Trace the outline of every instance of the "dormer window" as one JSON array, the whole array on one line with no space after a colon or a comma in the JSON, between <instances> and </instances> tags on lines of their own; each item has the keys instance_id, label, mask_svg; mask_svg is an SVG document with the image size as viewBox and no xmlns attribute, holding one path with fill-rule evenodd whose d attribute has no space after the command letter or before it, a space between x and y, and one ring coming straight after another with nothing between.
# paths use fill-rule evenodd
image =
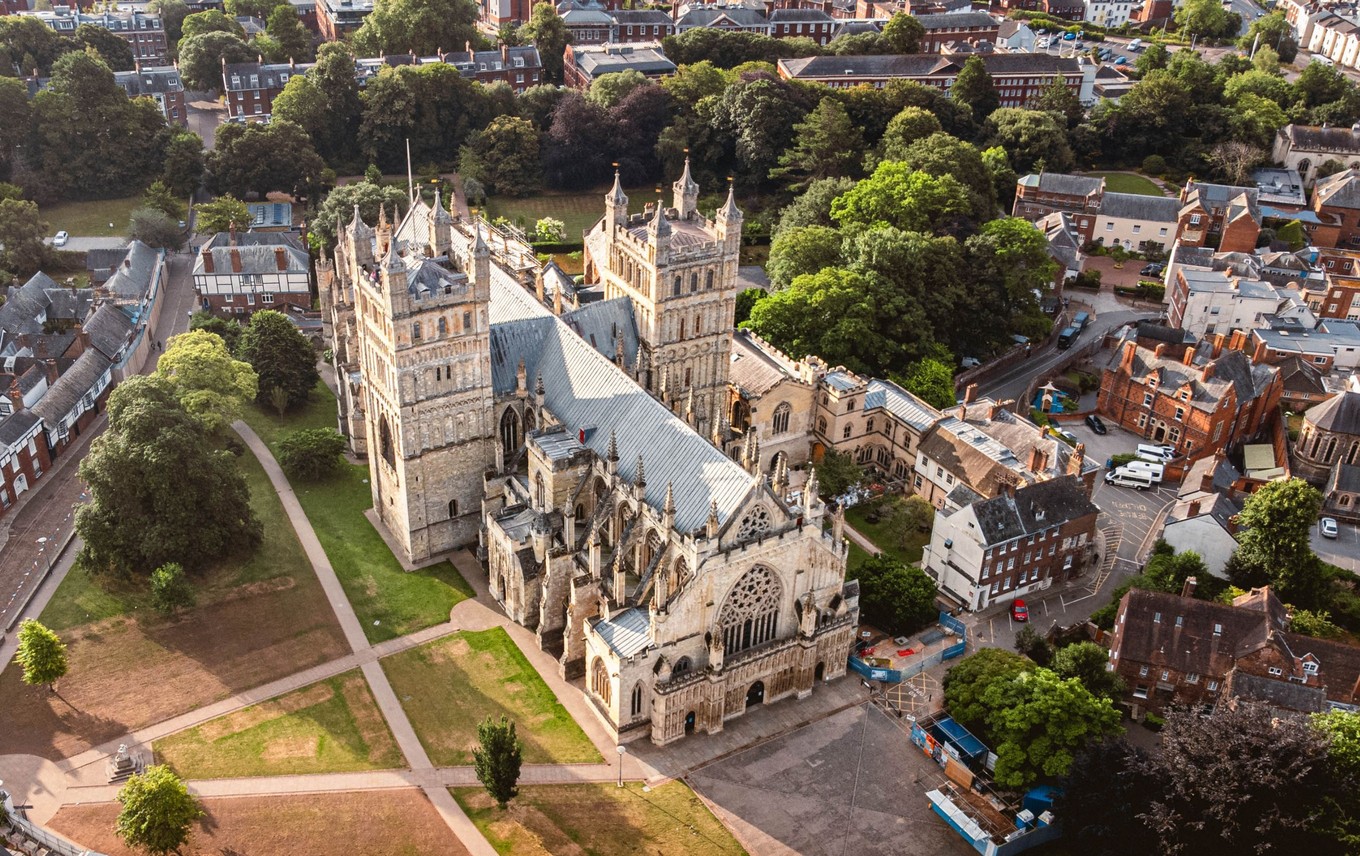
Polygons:
<instances>
[{"instance_id":1,"label":"dormer window","mask_svg":"<svg viewBox=\"0 0 1360 856\"><path fill-rule=\"evenodd\" d=\"M1283 670L1281 668L1272 666L1268 668L1268 673L1273 676L1280 676L1283 674Z\"/></svg>"},{"instance_id":2,"label":"dormer window","mask_svg":"<svg viewBox=\"0 0 1360 856\"><path fill-rule=\"evenodd\" d=\"M1319 664L1316 662L1305 662L1303 665L1303 671L1309 675L1317 675L1319 670Z\"/></svg>"}]
</instances>

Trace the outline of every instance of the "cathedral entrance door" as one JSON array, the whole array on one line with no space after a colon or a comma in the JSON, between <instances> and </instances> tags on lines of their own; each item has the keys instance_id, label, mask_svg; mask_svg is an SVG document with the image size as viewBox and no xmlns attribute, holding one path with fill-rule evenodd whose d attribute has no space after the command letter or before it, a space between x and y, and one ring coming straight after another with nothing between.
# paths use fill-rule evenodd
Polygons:
<instances>
[{"instance_id":1,"label":"cathedral entrance door","mask_svg":"<svg viewBox=\"0 0 1360 856\"><path fill-rule=\"evenodd\" d=\"M692 711L686 715L685 722L685 733L688 735L694 732L696 725L696 714Z\"/></svg>"},{"instance_id":2,"label":"cathedral entrance door","mask_svg":"<svg viewBox=\"0 0 1360 856\"><path fill-rule=\"evenodd\" d=\"M823 681L824 677L825 666L824 662L817 662L814 673L814 680L818 682Z\"/></svg>"},{"instance_id":3,"label":"cathedral entrance door","mask_svg":"<svg viewBox=\"0 0 1360 856\"><path fill-rule=\"evenodd\" d=\"M746 699L746 705L748 708L760 704L764 701L765 689L762 681L758 681L752 685L748 691Z\"/></svg>"}]
</instances>

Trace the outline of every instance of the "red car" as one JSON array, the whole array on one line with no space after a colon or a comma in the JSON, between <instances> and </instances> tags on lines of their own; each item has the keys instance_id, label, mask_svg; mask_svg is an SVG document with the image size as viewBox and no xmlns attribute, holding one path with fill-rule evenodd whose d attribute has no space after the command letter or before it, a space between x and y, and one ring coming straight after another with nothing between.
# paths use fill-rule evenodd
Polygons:
<instances>
[{"instance_id":1,"label":"red car","mask_svg":"<svg viewBox=\"0 0 1360 856\"><path fill-rule=\"evenodd\" d=\"M1020 599L1016 599L1011 604L1010 611L1012 619L1017 622L1028 622L1028 609L1024 600Z\"/></svg>"}]
</instances>

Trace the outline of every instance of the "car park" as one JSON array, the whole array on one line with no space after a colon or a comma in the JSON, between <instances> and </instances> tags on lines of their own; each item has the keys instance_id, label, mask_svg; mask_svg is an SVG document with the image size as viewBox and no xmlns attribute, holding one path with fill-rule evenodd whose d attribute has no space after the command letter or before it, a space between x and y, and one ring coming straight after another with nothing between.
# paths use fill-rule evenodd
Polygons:
<instances>
[{"instance_id":1,"label":"car park","mask_svg":"<svg viewBox=\"0 0 1360 856\"><path fill-rule=\"evenodd\" d=\"M1093 432L1099 435L1107 435L1107 429L1102 420L1095 414L1090 414L1085 417L1085 423L1090 427Z\"/></svg>"},{"instance_id":2,"label":"car park","mask_svg":"<svg viewBox=\"0 0 1360 856\"><path fill-rule=\"evenodd\" d=\"M1144 460L1160 463L1164 463L1173 459L1176 455L1175 448L1164 444L1153 445L1149 444L1138 444L1135 450L1135 456Z\"/></svg>"},{"instance_id":3,"label":"car park","mask_svg":"<svg viewBox=\"0 0 1360 856\"><path fill-rule=\"evenodd\" d=\"M1153 480L1149 474L1129 470L1123 466L1111 472L1107 472L1104 478L1106 484L1114 486L1130 487L1136 490L1147 490L1153 486Z\"/></svg>"},{"instance_id":4,"label":"car park","mask_svg":"<svg viewBox=\"0 0 1360 856\"><path fill-rule=\"evenodd\" d=\"M1124 465L1123 469L1133 472L1149 474L1154 484L1159 484L1163 481L1164 473L1164 465L1160 463L1156 463L1142 460L1134 460Z\"/></svg>"},{"instance_id":5,"label":"car park","mask_svg":"<svg viewBox=\"0 0 1360 856\"><path fill-rule=\"evenodd\" d=\"M1027 622L1029 617L1027 605L1023 599L1017 599L1011 602L1010 611L1012 619L1017 622Z\"/></svg>"},{"instance_id":6,"label":"car park","mask_svg":"<svg viewBox=\"0 0 1360 856\"><path fill-rule=\"evenodd\" d=\"M1338 537L1338 526L1337 521L1333 518L1325 517L1320 519L1319 528L1323 537L1334 539Z\"/></svg>"},{"instance_id":7,"label":"car park","mask_svg":"<svg viewBox=\"0 0 1360 856\"><path fill-rule=\"evenodd\" d=\"M65 246L69 239L69 235L67 231L63 230L58 232L57 232L52 242L54 247L60 247Z\"/></svg>"}]
</instances>

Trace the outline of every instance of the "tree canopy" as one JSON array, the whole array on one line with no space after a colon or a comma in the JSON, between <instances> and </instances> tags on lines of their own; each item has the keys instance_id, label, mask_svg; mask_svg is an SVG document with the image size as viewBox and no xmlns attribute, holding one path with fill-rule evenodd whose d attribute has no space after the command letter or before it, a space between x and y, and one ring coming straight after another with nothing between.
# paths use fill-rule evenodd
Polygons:
<instances>
[{"instance_id":1,"label":"tree canopy","mask_svg":"<svg viewBox=\"0 0 1360 856\"><path fill-rule=\"evenodd\" d=\"M117 801L123 805L117 820L117 834L128 846L144 850L153 856L177 853L189 839L191 826L204 814L198 801L168 766L154 765L133 776L118 790Z\"/></svg>"},{"instance_id":2,"label":"tree canopy","mask_svg":"<svg viewBox=\"0 0 1360 856\"><path fill-rule=\"evenodd\" d=\"M237 354L254 370L258 382L256 400L262 406L271 403L274 394L282 394L287 408L293 408L307 401L320 378L317 368L317 353L303 333L283 314L273 310L262 310L254 313L240 338Z\"/></svg>"},{"instance_id":3,"label":"tree canopy","mask_svg":"<svg viewBox=\"0 0 1360 856\"><path fill-rule=\"evenodd\" d=\"M484 40L477 30L478 6L471 0L379 0L351 40L356 52L365 57L413 52L419 56L446 52L463 51L469 42L476 49L484 45Z\"/></svg>"},{"instance_id":4,"label":"tree canopy","mask_svg":"<svg viewBox=\"0 0 1360 856\"><path fill-rule=\"evenodd\" d=\"M158 360L154 377L165 382L186 413L210 433L220 434L241 414L245 404L255 398L258 390L258 377L249 364L233 358L220 338L204 330L193 330L171 338L168 346Z\"/></svg>"},{"instance_id":5,"label":"tree canopy","mask_svg":"<svg viewBox=\"0 0 1360 856\"><path fill-rule=\"evenodd\" d=\"M29 618L20 623L15 661L23 668L22 680L25 684L53 688L56 682L66 674L69 667L65 645L55 633L37 620Z\"/></svg>"},{"instance_id":6,"label":"tree canopy","mask_svg":"<svg viewBox=\"0 0 1360 856\"><path fill-rule=\"evenodd\" d=\"M935 605L937 591L934 581L920 569L906 564L884 552L863 560L855 571L861 587L861 610L865 619L891 635L910 635L934 621L938 614Z\"/></svg>"}]
</instances>

